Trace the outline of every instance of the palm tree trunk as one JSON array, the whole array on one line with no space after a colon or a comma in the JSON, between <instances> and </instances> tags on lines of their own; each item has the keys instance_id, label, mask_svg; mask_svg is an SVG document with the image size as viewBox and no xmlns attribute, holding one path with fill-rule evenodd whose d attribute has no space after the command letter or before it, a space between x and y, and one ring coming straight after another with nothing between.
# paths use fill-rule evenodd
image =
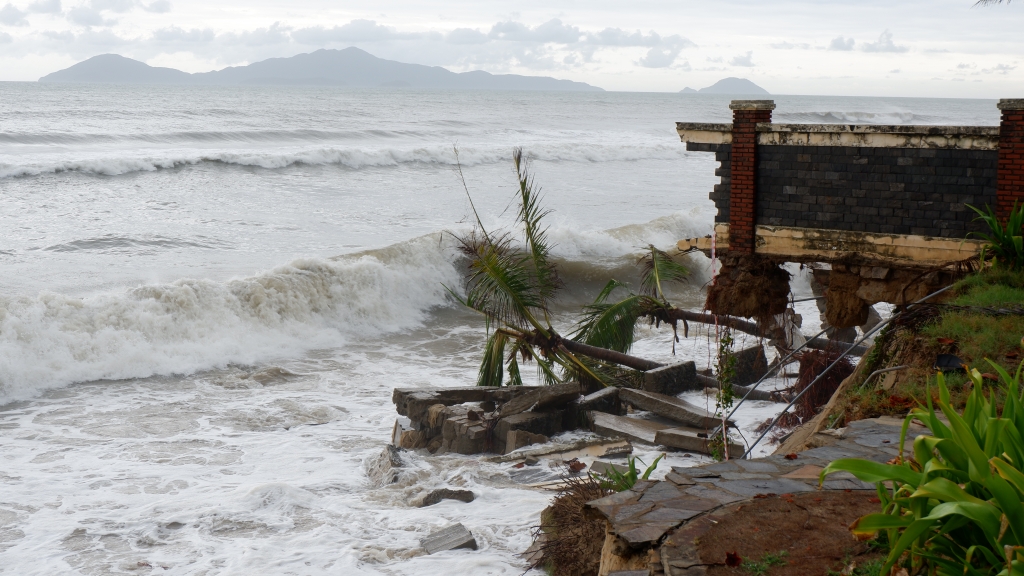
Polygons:
<instances>
[{"instance_id":1,"label":"palm tree trunk","mask_svg":"<svg viewBox=\"0 0 1024 576\"><path fill-rule=\"evenodd\" d=\"M641 371L647 371L664 366L659 363L603 348L597 347L567 339L561 339L562 346L571 353L589 357L603 361L621 365Z\"/></svg>"}]
</instances>

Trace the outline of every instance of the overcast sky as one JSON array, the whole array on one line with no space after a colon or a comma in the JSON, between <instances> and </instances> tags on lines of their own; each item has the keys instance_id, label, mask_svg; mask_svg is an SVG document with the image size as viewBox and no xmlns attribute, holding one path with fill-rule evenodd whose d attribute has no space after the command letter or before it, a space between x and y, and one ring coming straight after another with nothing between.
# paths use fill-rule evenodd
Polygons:
<instances>
[{"instance_id":1,"label":"overcast sky","mask_svg":"<svg viewBox=\"0 0 1024 576\"><path fill-rule=\"evenodd\" d=\"M383 58L445 67L454 71L480 69L496 73L546 75L588 82L609 90L666 91L704 87L726 76L746 77L776 94L831 94L948 97L1024 97L1024 2L972 8L973 0L703 0L559 0L503 2L472 0L382 0L355 2L340 0L13 0L0 6L0 80L32 80L98 54L113 53L194 73L327 48L357 46Z\"/></svg>"}]
</instances>

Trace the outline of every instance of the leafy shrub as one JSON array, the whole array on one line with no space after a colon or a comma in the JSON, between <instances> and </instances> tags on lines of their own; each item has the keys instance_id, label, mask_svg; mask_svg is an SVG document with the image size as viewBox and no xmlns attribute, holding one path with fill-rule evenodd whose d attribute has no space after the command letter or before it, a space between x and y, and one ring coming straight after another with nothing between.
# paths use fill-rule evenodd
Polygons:
<instances>
[{"instance_id":1,"label":"leafy shrub","mask_svg":"<svg viewBox=\"0 0 1024 576\"><path fill-rule=\"evenodd\" d=\"M987 256L991 256L996 262L1012 270L1024 270L1024 238L1022 230L1024 226L1024 206L1020 206L1015 202L1004 224L997 216L990 206L986 206L984 211L973 206L967 205L980 216L974 220L981 220L989 227L989 233L971 233L986 242L981 253L981 260L985 260Z\"/></svg>"},{"instance_id":2,"label":"leafy shrub","mask_svg":"<svg viewBox=\"0 0 1024 576\"><path fill-rule=\"evenodd\" d=\"M648 480L651 473L656 469L659 462L666 454L662 454L657 457L650 466L646 468L641 476L636 466L636 462L644 463L639 458L631 457L628 458L628 469L624 472L620 472L615 467L610 467L602 474L593 475L603 488L611 489L617 492L621 492L632 488L639 479Z\"/></svg>"},{"instance_id":3,"label":"leafy shrub","mask_svg":"<svg viewBox=\"0 0 1024 576\"><path fill-rule=\"evenodd\" d=\"M836 459L822 471L821 480L834 471L847 471L864 481L877 483L882 512L861 517L850 529L860 538L869 538L882 530L892 547L881 572L888 575L894 566L906 567L910 574L934 574L943 576L1024 575L1024 474L1021 470L1024 457L1024 397L1020 389L1023 363L1013 377L996 363L989 362L1001 378L1006 398L1000 415L981 374L976 368L968 371L973 388L961 414L950 405L950 394L942 374L937 374L938 408L927 393L927 405L914 409L904 422L900 440L900 457L887 465L859 459ZM908 426L915 419L923 423L933 434L915 438L912 458L902 459ZM940 420L939 411L949 423Z\"/></svg>"}]
</instances>

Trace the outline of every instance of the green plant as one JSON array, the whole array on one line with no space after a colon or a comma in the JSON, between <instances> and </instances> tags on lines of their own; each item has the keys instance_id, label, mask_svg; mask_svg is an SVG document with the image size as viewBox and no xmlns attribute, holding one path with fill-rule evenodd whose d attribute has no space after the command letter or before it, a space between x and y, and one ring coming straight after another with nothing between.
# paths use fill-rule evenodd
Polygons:
<instances>
[{"instance_id":1,"label":"green plant","mask_svg":"<svg viewBox=\"0 0 1024 576\"><path fill-rule=\"evenodd\" d=\"M729 329L725 328L719 338L718 358L716 368L716 377L719 387L716 396L715 418L722 422L721 431L708 440L708 447L711 457L719 462L729 456L727 452L728 427L725 417L731 410L735 400L735 393L732 383L735 373L736 358L732 350L734 340Z\"/></svg>"},{"instance_id":2,"label":"green plant","mask_svg":"<svg viewBox=\"0 0 1024 576\"><path fill-rule=\"evenodd\" d=\"M876 483L883 512L860 517L850 529L860 538L869 538L881 530L890 544L890 551L881 572L887 575L896 564L912 573L945 576L1024 575L1024 475L1021 471L1024 460L1024 397L1020 388L1023 363L1013 376L990 360L991 367L999 374L1006 398L999 414L980 372L974 368L968 372L973 388L960 414L950 405L950 394L942 374L937 375L938 401L933 403L930 393L925 395L928 404L914 409L904 421L900 441L900 455L894 463L886 464L857 459L837 459L821 472L821 482L828 474L846 470L864 481ZM905 460L902 456L909 424L916 419L930 429L932 436L918 436L913 443L913 456Z\"/></svg>"},{"instance_id":3,"label":"green plant","mask_svg":"<svg viewBox=\"0 0 1024 576\"><path fill-rule=\"evenodd\" d=\"M770 568L774 566L785 565L788 552L783 550L776 553L765 553L758 561L744 560L740 566L744 571L753 576L763 576L767 574Z\"/></svg>"},{"instance_id":4,"label":"green plant","mask_svg":"<svg viewBox=\"0 0 1024 576\"><path fill-rule=\"evenodd\" d=\"M981 220L990 228L988 233L973 232L971 234L987 242L982 249L980 257L984 263L986 256L991 256L994 261L1012 270L1024 270L1024 236L1021 229L1024 224L1024 206L1020 206L1015 202L1004 224L996 214L990 205L986 205L985 210L967 205L979 215L975 220Z\"/></svg>"},{"instance_id":5,"label":"green plant","mask_svg":"<svg viewBox=\"0 0 1024 576\"><path fill-rule=\"evenodd\" d=\"M619 492L631 489L635 485L638 480L648 480L652 472L656 469L658 464L666 455L661 453L645 470L641 476L636 466L636 462L645 463L637 457L629 457L627 461L627 468L625 472L620 472L616 467L610 467L602 474L592 474L592 477L599 482L602 487Z\"/></svg>"}]
</instances>

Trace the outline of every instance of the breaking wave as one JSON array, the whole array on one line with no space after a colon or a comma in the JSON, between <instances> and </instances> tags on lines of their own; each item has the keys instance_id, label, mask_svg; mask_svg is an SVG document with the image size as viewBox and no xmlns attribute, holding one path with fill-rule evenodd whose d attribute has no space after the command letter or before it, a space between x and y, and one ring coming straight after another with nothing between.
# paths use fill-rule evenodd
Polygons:
<instances>
[{"instance_id":1,"label":"breaking wave","mask_svg":"<svg viewBox=\"0 0 1024 576\"><path fill-rule=\"evenodd\" d=\"M301 259L256 276L223 282L189 279L82 298L53 293L0 299L0 404L37 395L44 390L77 382L191 373L236 364L246 365L299 355L311 349L342 346L351 338L365 339L424 324L435 308L452 305L443 285L461 287L462 271L454 259L455 251L447 235L432 234L383 248L329 259ZM633 266L640 249L649 242L668 249L677 239L703 232L698 216L679 212L644 224L591 232L555 227L549 233L570 290L590 282L604 283L613 275L636 274Z\"/></svg>"},{"instance_id":2,"label":"breaking wave","mask_svg":"<svg viewBox=\"0 0 1024 576\"><path fill-rule=\"evenodd\" d=\"M779 123L814 123L837 124L870 124L889 125L912 124L933 124L941 120L933 116L917 114L907 111L871 112L849 111L822 111L820 112L796 112L775 114L775 121Z\"/></svg>"},{"instance_id":3,"label":"breaking wave","mask_svg":"<svg viewBox=\"0 0 1024 576\"><path fill-rule=\"evenodd\" d=\"M65 159L42 163L0 163L0 178L24 177L65 172L76 172L110 176L204 164L217 164L279 169L297 165L335 165L353 169L396 166L410 164L455 165L455 158L450 145L431 145L416 147L316 147L286 151L270 150L181 151L149 155L132 155L122 152L112 156L83 159ZM564 143L531 145L529 151L532 156L541 161L587 162L626 161L679 158L687 152L677 141L660 144L620 144ZM460 145L460 161L465 166L507 162L511 146L476 147Z\"/></svg>"}]
</instances>

